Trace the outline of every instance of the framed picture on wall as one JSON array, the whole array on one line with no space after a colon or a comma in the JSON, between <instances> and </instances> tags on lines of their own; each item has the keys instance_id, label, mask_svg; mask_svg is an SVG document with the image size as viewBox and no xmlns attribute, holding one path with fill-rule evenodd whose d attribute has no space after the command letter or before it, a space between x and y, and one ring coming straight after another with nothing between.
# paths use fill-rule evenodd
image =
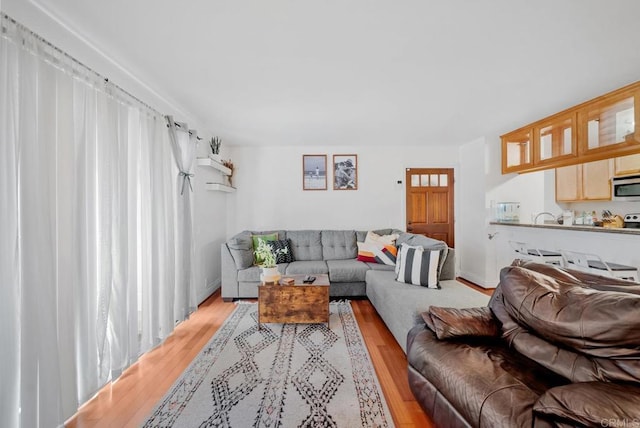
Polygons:
<instances>
[{"instance_id":1,"label":"framed picture on wall","mask_svg":"<svg viewBox=\"0 0 640 428\"><path fill-rule=\"evenodd\" d=\"M303 190L327 190L327 155L303 155Z\"/></svg>"},{"instance_id":2,"label":"framed picture on wall","mask_svg":"<svg viewBox=\"0 0 640 428\"><path fill-rule=\"evenodd\" d=\"M357 169L358 168L357 161L357 154L341 154L339 155L333 155L333 186L334 190L357 190L358 185L357 176L358 178Z\"/></svg>"}]
</instances>

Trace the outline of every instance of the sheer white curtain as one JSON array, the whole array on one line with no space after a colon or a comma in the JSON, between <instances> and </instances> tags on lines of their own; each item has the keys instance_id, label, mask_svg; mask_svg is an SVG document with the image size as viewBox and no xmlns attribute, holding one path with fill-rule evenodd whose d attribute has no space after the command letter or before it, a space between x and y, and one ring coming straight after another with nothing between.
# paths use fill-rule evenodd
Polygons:
<instances>
[{"instance_id":1,"label":"sheer white curtain","mask_svg":"<svg viewBox=\"0 0 640 428\"><path fill-rule=\"evenodd\" d=\"M150 348L160 343L194 308L193 281L184 277L192 271L182 263L185 253L192 253L191 237L180 218L185 210L176 166L164 118L124 94L4 15L0 35L0 250L0 380L0 426L22 427L59 426L85 401Z\"/></svg>"},{"instance_id":2,"label":"sheer white curtain","mask_svg":"<svg viewBox=\"0 0 640 428\"><path fill-rule=\"evenodd\" d=\"M170 140L173 153L179 172L177 176L177 186L180 192L177 216L177 221L181 239L179 243L180 253L177 262L177 278L180 283L188 284L177 297L175 319L182 319L195 310L197 303L195 289L194 248L192 244L193 230L192 216L193 208L191 196L192 187L191 180L192 175L191 168L196 156L197 144L197 131L189 129L187 123L176 123L171 116L167 116Z\"/></svg>"}]
</instances>

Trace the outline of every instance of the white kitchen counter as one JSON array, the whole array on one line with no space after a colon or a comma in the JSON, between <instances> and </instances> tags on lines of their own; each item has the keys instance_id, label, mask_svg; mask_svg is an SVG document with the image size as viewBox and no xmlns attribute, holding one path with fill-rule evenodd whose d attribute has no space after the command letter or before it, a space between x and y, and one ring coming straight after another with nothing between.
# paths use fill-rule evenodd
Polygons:
<instances>
[{"instance_id":1,"label":"white kitchen counter","mask_svg":"<svg viewBox=\"0 0 640 428\"><path fill-rule=\"evenodd\" d=\"M519 258L519 254L515 252L509 241L527 242L529 248L535 248L553 251L558 251L562 250L596 254L606 261L640 267L640 229L620 228L606 228L590 226L567 226L555 224L530 224L495 222L490 222L487 230L488 234L487 238L493 254L492 260L486 260L489 265L495 266L496 276L502 267L509 265L515 258Z\"/></svg>"},{"instance_id":2,"label":"white kitchen counter","mask_svg":"<svg viewBox=\"0 0 640 428\"><path fill-rule=\"evenodd\" d=\"M640 235L640 229L626 228L609 228L592 226L582 225L576 225L568 226L546 222L543 224L519 223L513 222L491 222L490 225L510 226L517 227L540 228L545 229L566 230L588 232L613 233L623 234Z\"/></svg>"}]
</instances>

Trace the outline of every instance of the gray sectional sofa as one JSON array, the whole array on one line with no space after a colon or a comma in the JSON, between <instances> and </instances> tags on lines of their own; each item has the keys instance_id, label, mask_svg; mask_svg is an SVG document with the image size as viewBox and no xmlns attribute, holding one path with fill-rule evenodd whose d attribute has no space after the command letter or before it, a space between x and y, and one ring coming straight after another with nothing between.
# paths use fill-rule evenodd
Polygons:
<instances>
[{"instance_id":1,"label":"gray sectional sofa","mask_svg":"<svg viewBox=\"0 0 640 428\"><path fill-rule=\"evenodd\" d=\"M244 231L232 237L221 246L222 260L222 298L227 301L240 298L257 298L260 270L253 262L252 235L262 235L277 232L279 239L290 240L294 262L277 265L283 275L300 274L328 274L330 282L330 296L335 297L365 297L369 299L404 351L408 331L421 320L420 314L432 305L450 307L471 307L487 305L489 297L455 281L455 257L453 249L448 249L446 258L441 262L440 275L440 289L431 289L396 281L394 266L357 261L358 248L356 243L365 241L367 231L343 230L275 230L271 231ZM397 244L421 245L426 249L447 249L445 242L393 229L374 230L379 235L398 233Z\"/></svg>"}]
</instances>

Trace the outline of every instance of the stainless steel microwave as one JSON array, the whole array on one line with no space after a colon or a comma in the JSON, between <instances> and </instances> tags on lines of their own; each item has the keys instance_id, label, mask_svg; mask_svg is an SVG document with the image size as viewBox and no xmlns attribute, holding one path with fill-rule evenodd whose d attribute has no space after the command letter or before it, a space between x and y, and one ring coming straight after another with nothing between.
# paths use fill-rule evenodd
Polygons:
<instances>
[{"instance_id":1,"label":"stainless steel microwave","mask_svg":"<svg viewBox=\"0 0 640 428\"><path fill-rule=\"evenodd\" d=\"M612 178L612 200L617 201L640 201L640 175L629 175L631 176L617 177Z\"/></svg>"}]
</instances>

